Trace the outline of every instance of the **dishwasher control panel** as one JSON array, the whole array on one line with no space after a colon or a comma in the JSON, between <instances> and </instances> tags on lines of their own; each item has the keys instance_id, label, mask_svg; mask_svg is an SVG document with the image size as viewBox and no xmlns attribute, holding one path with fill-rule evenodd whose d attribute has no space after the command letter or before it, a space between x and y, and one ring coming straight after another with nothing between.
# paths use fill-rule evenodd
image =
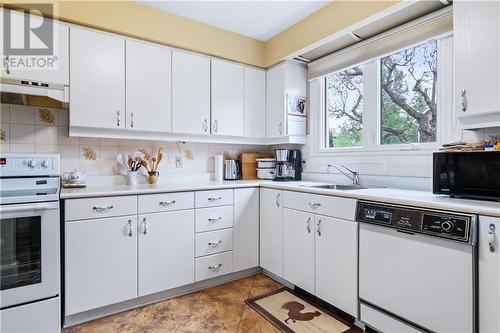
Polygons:
<instances>
[{"instance_id":1,"label":"dishwasher control panel","mask_svg":"<svg viewBox=\"0 0 500 333\"><path fill-rule=\"evenodd\" d=\"M445 238L467 243L471 241L471 227L476 216L471 215L442 211L437 211L396 205L392 205L370 202L359 201L357 209L357 221L360 222L380 225L396 229L406 233L420 233L438 237Z\"/></svg>"}]
</instances>

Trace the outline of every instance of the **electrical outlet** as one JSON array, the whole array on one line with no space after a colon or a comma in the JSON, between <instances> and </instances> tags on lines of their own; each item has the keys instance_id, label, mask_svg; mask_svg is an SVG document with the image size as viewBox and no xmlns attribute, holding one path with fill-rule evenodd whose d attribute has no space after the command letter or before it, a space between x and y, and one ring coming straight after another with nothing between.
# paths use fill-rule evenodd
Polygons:
<instances>
[{"instance_id":1,"label":"electrical outlet","mask_svg":"<svg viewBox=\"0 0 500 333\"><path fill-rule=\"evenodd\" d=\"M175 162L176 168L182 168L182 160L181 156L175 156Z\"/></svg>"}]
</instances>

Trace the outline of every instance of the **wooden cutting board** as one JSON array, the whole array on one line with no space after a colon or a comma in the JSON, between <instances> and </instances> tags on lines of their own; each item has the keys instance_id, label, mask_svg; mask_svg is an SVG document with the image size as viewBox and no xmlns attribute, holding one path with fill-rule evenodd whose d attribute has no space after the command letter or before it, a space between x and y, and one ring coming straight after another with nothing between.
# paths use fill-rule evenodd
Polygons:
<instances>
[{"instance_id":1,"label":"wooden cutting board","mask_svg":"<svg viewBox=\"0 0 500 333\"><path fill-rule=\"evenodd\" d=\"M266 153L242 153L240 158L242 166L242 179L246 180L249 179L257 179L257 163L256 159L261 158L269 158L273 157L272 153L268 152Z\"/></svg>"}]
</instances>

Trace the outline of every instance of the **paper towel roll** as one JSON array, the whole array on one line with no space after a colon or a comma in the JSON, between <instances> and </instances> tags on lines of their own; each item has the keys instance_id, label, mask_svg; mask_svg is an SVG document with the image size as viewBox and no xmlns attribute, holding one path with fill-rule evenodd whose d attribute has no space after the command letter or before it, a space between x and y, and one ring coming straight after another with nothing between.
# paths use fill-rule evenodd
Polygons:
<instances>
[{"instance_id":1,"label":"paper towel roll","mask_svg":"<svg viewBox=\"0 0 500 333\"><path fill-rule=\"evenodd\" d=\"M215 174L215 181L223 182L223 175L224 163L223 155L216 155L214 156L215 162L215 170L214 168Z\"/></svg>"}]
</instances>

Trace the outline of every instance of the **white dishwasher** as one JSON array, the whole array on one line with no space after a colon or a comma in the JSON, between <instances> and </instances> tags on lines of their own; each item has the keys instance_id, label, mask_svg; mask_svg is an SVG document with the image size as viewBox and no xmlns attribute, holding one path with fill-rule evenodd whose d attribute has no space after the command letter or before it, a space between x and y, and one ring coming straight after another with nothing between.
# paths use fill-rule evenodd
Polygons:
<instances>
[{"instance_id":1,"label":"white dishwasher","mask_svg":"<svg viewBox=\"0 0 500 333\"><path fill-rule=\"evenodd\" d=\"M357 220L359 224L359 281L360 319L367 325L379 331L388 333L417 332L441 332L446 333L477 332L477 227L477 216L445 211L441 211L360 201L357 210Z\"/></svg>"}]
</instances>

